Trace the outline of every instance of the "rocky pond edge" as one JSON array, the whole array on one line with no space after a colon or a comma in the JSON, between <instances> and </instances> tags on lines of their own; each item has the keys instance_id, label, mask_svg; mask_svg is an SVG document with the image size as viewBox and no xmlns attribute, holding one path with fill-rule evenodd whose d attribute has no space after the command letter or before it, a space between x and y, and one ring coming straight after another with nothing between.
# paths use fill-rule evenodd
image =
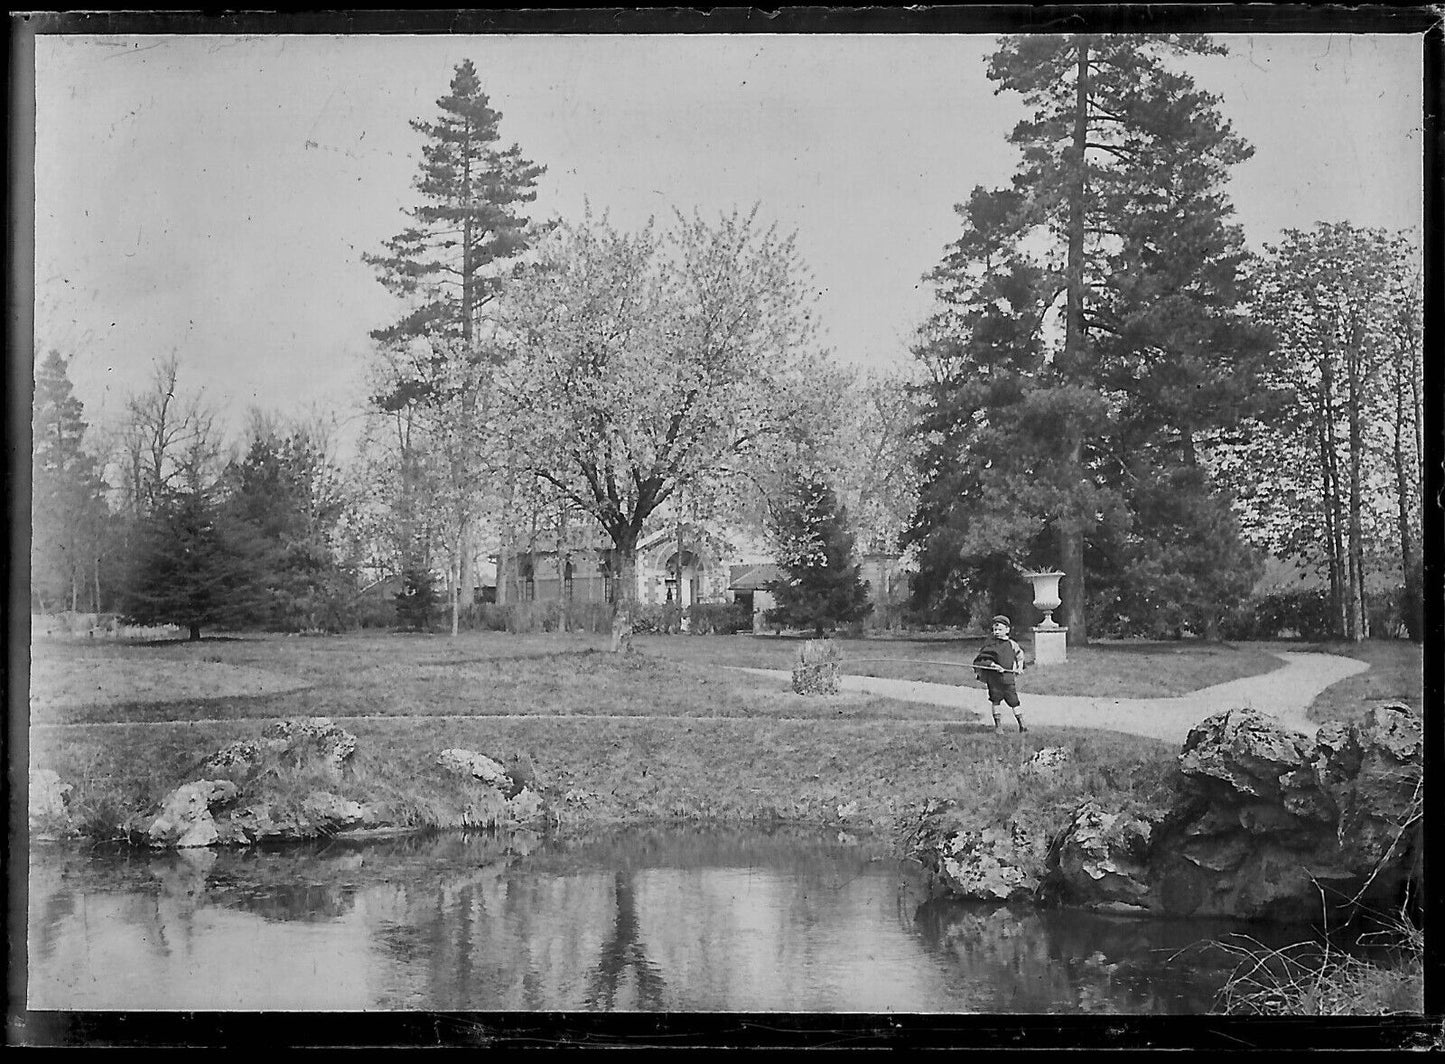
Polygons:
<instances>
[{"instance_id":1,"label":"rocky pond edge","mask_svg":"<svg viewBox=\"0 0 1445 1064\"><path fill-rule=\"evenodd\" d=\"M1290 921L1367 908L1392 913L1421 897L1423 734L1420 718L1400 703L1373 707L1358 722L1325 724L1311 737L1288 729L1268 715L1243 707L1217 712L1192 728L1177 758L1177 783L1167 808L1108 808L1095 799L1083 799L1064 822L1044 832L1019 818L979 830L958 798L931 798L909 819L896 848L925 867L934 893L968 899L1057 905L1124 914L1213 916ZM332 836L380 838L438 827L396 822L382 806L344 799L325 786L345 774L358 741L327 717L275 720L257 738L238 740L204 758L196 777L114 827L113 838L150 850L255 845ZM454 785L445 826L486 829L543 828L586 799L577 791L554 795L537 782L526 755L506 760L454 747L435 754L435 765ZM81 838L70 802L71 786L49 769L33 768L29 775L29 825L32 841ZM1059 772L1070 755L1063 747L1045 747L1023 763L1024 774Z\"/></svg>"}]
</instances>

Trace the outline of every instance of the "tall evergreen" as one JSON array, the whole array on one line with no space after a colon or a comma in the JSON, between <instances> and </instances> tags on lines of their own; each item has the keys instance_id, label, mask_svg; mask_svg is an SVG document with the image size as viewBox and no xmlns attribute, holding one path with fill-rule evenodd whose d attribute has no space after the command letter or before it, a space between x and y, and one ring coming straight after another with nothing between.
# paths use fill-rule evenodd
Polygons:
<instances>
[{"instance_id":1,"label":"tall evergreen","mask_svg":"<svg viewBox=\"0 0 1445 1064\"><path fill-rule=\"evenodd\" d=\"M803 477L793 485L774 522L773 534L778 548L778 560L784 576L773 589L777 605L768 615L768 622L794 627L813 628L820 639L826 626L860 620L872 612L868 583L860 579L861 567L854 559L854 539L844 510L831 486L818 479Z\"/></svg>"},{"instance_id":2,"label":"tall evergreen","mask_svg":"<svg viewBox=\"0 0 1445 1064\"><path fill-rule=\"evenodd\" d=\"M939 307L926 327L917 353L932 372L922 391L925 483L911 535L926 562L918 584L920 607L977 584L979 569L1006 558L1011 566L1055 565L1064 570L1062 616L1073 642L1087 642L1086 598L1091 582L1123 582L1156 522L1134 519L1164 489L1193 494L1178 507L1227 507L1203 478L1173 474L1198 462L1198 451L1250 411L1268 344L1241 314L1243 243L1222 187L1230 167L1251 154L1216 110L1217 100L1166 64L1168 58L1223 51L1201 35L1033 35L1003 38L987 72L1000 91L1018 92L1031 112L1009 136L1021 156L1010 188L976 190L959 211L964 230L933 275ZM1248 568L1250 554L1240 546L1225 563ZM959 543L961 560L940 550L939 537Z\"/></svg>"},{"instance_id":3,"label":"tall evergreen","mask_svg":"<svg viewBox=\"0 0 1445 1064\"><path fill-rule=\"evenodd\" d=\"M109 511L104 498L105 486L97 459L84 448L86 426L82 402L74 396L66 359L53 349L36 370L32 430L31 584L33 604L42 610L90 608L99 612L103 604L100 582L101 560Z\"/></svg>"},{"instance_id":4,"label":"tall evergreen","mask_svg":"<svg viewBox=\"0 0 1445 1064\"><path fill-rule=\"evenodd\" d=\"M422 201L404 211L413 222L385 243L385 253L362 257L375 268L383 285L412 304L403 319L373 333L373 338L384 344L404 343L413 337L442 335L459 339L472 352L482 308L494 298L509 264L531 245L541 228L527 218L521 209L536 198L535 184L546 168L524 158L518 145L499 148L501 114L491 106L470 59L456 66L449 93L435 101L440 113L434 121L412 120L411 127L426 137L414 186ZM428 380L404 381L392 395L381 397L383 407L426 397Z\"/></svg>"}]
</instances>

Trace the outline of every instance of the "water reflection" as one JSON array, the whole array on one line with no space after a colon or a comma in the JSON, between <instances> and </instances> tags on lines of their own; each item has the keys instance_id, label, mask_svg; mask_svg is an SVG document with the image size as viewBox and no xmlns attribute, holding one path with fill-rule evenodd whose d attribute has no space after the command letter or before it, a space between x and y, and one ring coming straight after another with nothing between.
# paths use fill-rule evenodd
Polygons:
<instances>
[{"instance_id":1,"label":"water reflection","mask_svg":"<svg viewBox=\"0 0 1445 1064\"><path fill-rule=\"evenodd\" d=\"M808 833L653 829L592 836L447 836L237 852L188 851L162 855L39 850L30 859L29 1006L44 1009L305 1009L975 1012L1203 1012L1224 975L1224 959L1190 946L1229 932L1228 925L1099 917L927 900L920 877L865 845Z\"/></svg>"}]
</instances>

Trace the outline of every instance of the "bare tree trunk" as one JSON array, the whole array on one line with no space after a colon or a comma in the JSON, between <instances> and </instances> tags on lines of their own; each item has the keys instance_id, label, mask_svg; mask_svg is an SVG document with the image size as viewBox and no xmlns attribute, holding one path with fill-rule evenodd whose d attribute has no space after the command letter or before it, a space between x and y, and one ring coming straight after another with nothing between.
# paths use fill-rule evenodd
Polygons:
<instances>
[{"instance_id":1,"label":"bare tree trunk","mask_svg":"<svg viewBox=\"0 0 1445 1064\"><path fill-rule=\"evenodd\" d=\"M1087 38L1079 38L1072 148L1076 168L1074 186L1071 190L1067 221L1066 302L1064 354L1065 372L1076 373L1080 368L1085 341L1083 312L1084 296L1084 263L1086 230L1085 203L1088 188L1086 151L1088 127L1089 71L1089 46ZM1060 567L1068 574L1061 584L1062 611L1068 628L1066 639L1070 645L1085 645L1089 642L1085 611L1086 583L1083 559L1084 534L1082 524L1068 519L1073 515L1058 515L1063 518L1056 529ZM1068 460L1077 469L1082 455L1082 436L1079 426L1069 425Z\"/></svg>"},{"instance_id":2,"label":"bare tree trunk","mask_svg":"<svg viewBox=\"0 0 1445 1064\"><path fill-rule=\"evenodd\" d=\"M459 633L460 575L460 554L456 553L448 567L448 582L450 591L451 607L451 635L454 639ZM459 553L460 545L458 541L457 549Z\"/></svg>"},{"instance_id":3,"label":"bare tree trunk","mask_svg":"<svg viewBox=\"0 0 1445 1064\"><path fill-rule=\"evenodd\" d=\"M1363 437L1364 405L1366 400L1364 376L1365 370L1365 352L1358 322L1352 320L1346 350L1346 369L1349 457L1349 506L1348 545L1351 582L1349 638L1357 643L1368 637L1368 621L1362 523L1362 470L1365 447Z\"/></svg>"},{"instance_id":4,"label":"bare tree trunk","mask_svg":"<svg viewBox=\"0 0 1445 1064\"><path fill-rule=\"evenodd\" d=\"M1334 433L1333 373L1329 352L1321 356L1321 370L1318 439L1320 454L1321 485L1330 588L1330 596L1334 635L1346 639L1348 630L1345 579L1345 556L1342 528L1341 501L1337 449Z\"/></svg>"}]
</instances>

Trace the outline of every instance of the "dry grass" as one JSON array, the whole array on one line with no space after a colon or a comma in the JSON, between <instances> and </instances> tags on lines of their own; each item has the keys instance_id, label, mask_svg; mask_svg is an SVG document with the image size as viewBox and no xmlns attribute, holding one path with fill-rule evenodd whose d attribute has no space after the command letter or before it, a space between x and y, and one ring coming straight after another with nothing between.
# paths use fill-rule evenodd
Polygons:
<instances>
[{"instance_id":1,"label":"dry grass","mask_svg":"<svg viewBox=\"0 0 1445 1064\"><path fill-rule=\"evenodd\" d=\"M1267 947L1250 936L1240 935L1216 945L1237 962L1217 1001L1216 1010L1231 1014L1281 1016L1373 1016L1422 1013L1424 1009L1423 933L1400 916L1385 930L1364 935L1360 944L1370 949L1374 958L1363 957L1319 941L1298 942L1281 948Z\"/></svg>"}]
</instances>

